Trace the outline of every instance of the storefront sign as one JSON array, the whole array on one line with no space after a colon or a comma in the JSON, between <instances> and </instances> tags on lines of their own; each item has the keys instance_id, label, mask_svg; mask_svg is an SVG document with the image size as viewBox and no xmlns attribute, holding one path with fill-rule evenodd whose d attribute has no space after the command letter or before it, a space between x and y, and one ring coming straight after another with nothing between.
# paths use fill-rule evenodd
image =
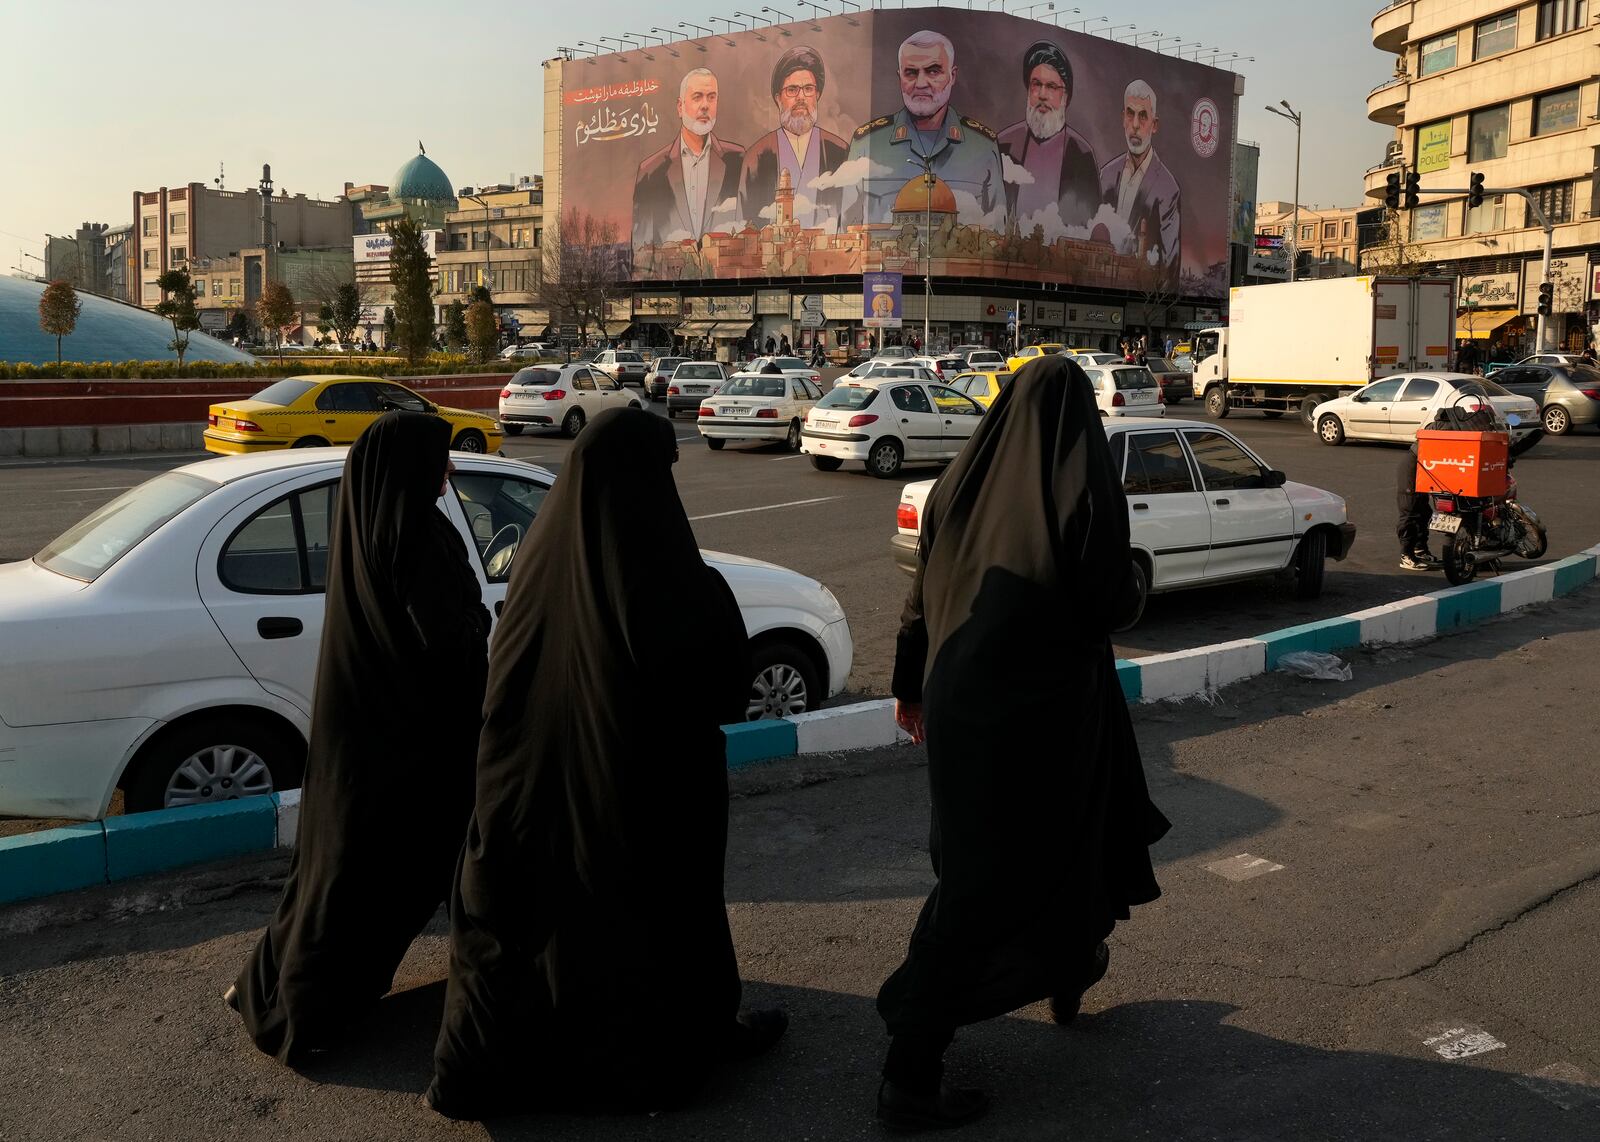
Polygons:
<instances>
[{"instance_id":1,"label":"storefront sign","mask_svg":"<svg viewBox=\"0 0 1600 1142\"><path fill-rule=\"evenodd\" d=\"M385 262L389 260L393 242L392 236L387 233L356 235L353 240L354 259L357 264L375 262ZM441 230L426 230L422 232L425 250L430 258L436 257L437 243Z\"/></svg>"},{"instance_id":2,"label":"storefront sign","mask_svg":"<svg viewBox=\"0 0 1600 1142\"><path fill-rule=\"evenodd\" d=\"M1122 328L1124 315L1121 307L1086 306L1067 306L1062 322L1064 326L1078 328Z\"/></svg>"},{"instance_id":3,"label":"storefront sign","mask_svg":"<svg viewBox=\"0 0 1600 1142\"><path fill-rule=\"evenodd\" d=\"M753 318L755 310L754 298L750 294L730 297L695 297L689 299L691 318L703 320L733 320L742 318L748 321Z\"/></svg>"},{"instance_id":4,"label":"storefront sign","mask_svg":"<svg viewBox=\"0 0 1600 1142\"><path fill-rule=\"evenodd\" d=\"M1416 168L1419 173L1429 173L1446 169L1450 164L1453 120L1445 120L1418 128L1417 137L1417 153Z\"/></svg>"},{"instance_id":5,"label":"storefront sign","mask_svg":"<svg viewBox=\"0 0 1600 1142\"><path fill-rule=\"evenodd\" d=\"M1516 306L1518 293L1518 274L1514 272L1462 276L1460 292L1460 306L1465 309L1470 304L1482 308Z\"/></svg>"},{"instance_id":6,"label":"storefront sign","mask_svg":"<svg viewBox=\"0 0 1600 1142\"><path fill-rule=\"evenodd\" d=\"M1033 302L1031 306L1031 321L1037 326L1060 326L1064 320L1065 308L1064 303L1050 302Z\"/></svg>"},{"instance_id":7,"label":"storefront sign","mask_svg":"<svg viewBox=\"0 0 1600 1142\"><path fill-rule=\"evenodd\" d=\"M682 314L682 300L680 295L672 294L635 294L633 302L634 312L640 316L651 317L676 317Z\"/></svg>"}]
</instances>

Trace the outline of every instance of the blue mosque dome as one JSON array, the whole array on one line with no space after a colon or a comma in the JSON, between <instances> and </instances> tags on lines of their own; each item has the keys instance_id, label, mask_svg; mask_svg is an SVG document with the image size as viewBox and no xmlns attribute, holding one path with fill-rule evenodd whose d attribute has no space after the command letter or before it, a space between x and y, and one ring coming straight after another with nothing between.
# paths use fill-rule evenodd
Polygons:
<instances>
[{"instance_id":1,"label":"blue mosque dome","mask_svg":"<svg viewBox=\"0 0 1600 1142\"><path fill-rule=\"evenodd\" d=\"M401 166L394 175L389 190L390 197L395 200L447 201L454 202L456 197L451 182L443 170L423 153L419 153Z\"/></svg>"},{"instance_id":2,"label":"blue mosque dome","mask_svg":"<svg viewBox=\"0 0 1600 1142\"><path fill-rule=\"evenodd\" d=\"M176 360L176 354L167 347L173 336L169 322L139 307L80 291L81 311L74 332L62 339L62 358L67 361L92 362L118 362L130 360ZM40 330L38 304L47 282L0 276L0 361L52 364L56 361L56 338ZM255 358L197 330L191 331L186 360L254 364Z\"/></svg>"}]
</instances>

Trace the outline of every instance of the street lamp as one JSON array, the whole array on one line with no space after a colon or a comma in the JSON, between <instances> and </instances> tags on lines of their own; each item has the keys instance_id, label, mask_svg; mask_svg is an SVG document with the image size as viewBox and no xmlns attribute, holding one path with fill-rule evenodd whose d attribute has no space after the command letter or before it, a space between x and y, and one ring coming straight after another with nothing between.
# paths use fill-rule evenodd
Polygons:
<instances>
[{"instance_id":1,"label":"street lamp","mask_svg":"<svg viewBox=\"0 0 1600 1142\"><path fill-rule=\"evenodd\" d=\"M602 45L589 41L578 40L577 43L581 46L585 46L594 49L594 54L609 54L610 50Z\"/></svg>"},{"instance_id":2,"label":"street lamp","mask_svg":"<svg viewBox=\"0 0 1600 1142\"><path fill-rule=\"evenodd\" d=\"M1107 29L1108 35L1108 39L1115 40L1115 33L1120 30L1125 29L1136 29L1136 24L1130 23L1129 24L1113 26Z\"/></svg>"},{"instance_id":3,"label":"street lamp","mask_svg":"<svg viewBox=\"0 0 1600 1142\"><path fill-rule=\"evenodd\" d=\"M1108 17L1102 16L1087 18L1078 22L1080 26L1078 30L1083 31L1087 31L1088 24L1095 22L1109 23ZM1094 30L1097 33L1099 29Z\"/></svg>"},{"instance_id":4,"label":"street lamp","mask_svg":"<svg viewBox=\"0 0 1600 1142\"><path fill-rule=\"evenodd\" d=\"M1150 36L1155 36L1159 38L1161 34L1158 29L1150 32L1141 33L1135 37L1131 42L1137 45L1142 40Z\"/></svg>"},{"instance_id":5,"label":"street lamp","mask_svg":"<svg viewBox=\"0 0 1600 1142\"><path fill-rule=\"evenodd\" d=\"M627 41L619 37L609 36L601 36L601 41L616 41L618 44L625 45L615 50L624 51L627 49Z\"/></svg>"},{"instance_id":6,"label":"street lamp","mask_svg":"<svg viewBox=\"0 0 1600 1142\"><path fill-rule=\"evenodd\" d=\"M1075 7L1061 11L1055 11L1050 18L1059 28L1061 18L1066 15L1077 14L1081 13L1081 9Z\"/></svg>"},{"instance_id":7,"label":"street lamp","mask_svg":"<svg viewBox=\"0 0 1600 1142\"><path fill-rule=\"evenodd\" d=\"M677 26L681 28L687 27L692 28L706 36L709 36L713 34L712 30L690 22L680 21Z\"/></svg>"},{"instance_id":8,"label":"street lamp","mask_svg":"<svg viewBox=\"0 0 1600 1142\"><path fill-rule=\"evenodd\" d=\"M828 9L810 0L799 0L799 2L813 9L813 21L817 18L817 13L821 12L831 16L833 13Z\"/></svg>"},{"instance_id":9,"label":"street lamp","mask_svg":"<svg viewBox=\"0 0 1600 1142\"><path fill-rule=\"evenodd\" d=\"M669 44L672 42L671 37L675 34L682 38L686 38L682 32L676 32L672 29L668 29L652 26L650 31L662 35L664 44Z\"/></svg>"},{"instance_id":10,"label":"street lamp","mask_svg":"<svg viewBox=\"0 0 1600 1142\"><path fill-rule=\"evenodd\" d=\"M1294 235L1294 254L1290 264L1290 272L1289 281L1294 282L1297 278L1300 232L1298 222L1301 152L1302 116L1289 105L1286 100L1280 100L1282 109L1269 105L1265 108L1268 112L1291 121L1296 126L1296 150L1294 204L1292 228Z\"/></svg>"},{"instance_id":11,"label":"street lamp","mask_svg":"<svg viewBox=\"0 0 1600 1142\"><path fill-rule=\"evenodd\" d=\"M737 10L734 13L735 16L739 16L747 18L751 20L753 26L755 26L759 17ZM773 22L769 19L769 24Z\"/></svg>"},{"instance_id":12,"label":"street lamp","mask_svg":"<svg viewBox=\"0 0 1600 1142\"><path fill-rule=\"evenodd\" d=\"M645 41L646 46L653 46L649 44L650 39L655 38L663 44L666 42L664 38L660 36L653 37L649 35L641 33L634 33L629 34ZM660 30L658 29L652 29L653 32Z\"/></svg>"},{"instance_id":13,"label":"street lamp","mask_svg":"<svg viewBox=\"0 0 1600 1142\"><path fill-rule=\"evenodd\" d=\"M1055 7L1054 3L1048 1L1044 3L1038 3L1032 4L1020 10L1014 14L1024 17L1028 17L1031 12L1039 8L1045 8L1050 11L1054 11Z\"/></svg>"},{"instance_id":14,"label":"street lamp","mask_svg":"<svg viewBox=\"0 0 1600 1142\"><path fill-rule=\"evenodd\" d=\"M794 18L789 14L773 8L767 7L762 7L761 12L765 14L774 14L782 17L787 22L794 22Z\"/></svg>"},{"instance_id":15,"label":"street lamp","mask_svg":"<svg viewBox=\"0 0 1600 1142\"><path fill-rule=\"evenodd\" d=\"M490 207L488 202L478 194L462 193L457 197L475 202L484 209L485 227L485 256L484 287L492 292L492 270L490 260L491 234L490 227Z\"/></svg>"}]
</instances>

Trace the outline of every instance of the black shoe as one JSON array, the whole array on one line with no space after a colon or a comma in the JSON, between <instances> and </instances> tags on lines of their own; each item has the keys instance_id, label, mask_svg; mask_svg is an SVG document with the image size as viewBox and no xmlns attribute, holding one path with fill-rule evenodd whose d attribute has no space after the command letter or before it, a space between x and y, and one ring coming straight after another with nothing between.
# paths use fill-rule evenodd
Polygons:
<instances>
[{"instance_id":1,"label":"black shoe","mask_svg":"<svg viewBox=\"0 0 1600 1142\"><path fill-rule=\"evenodd\" d=\"M230 985L223 995L223 999L227 1006L236 1012L240 1011L239 995L237 985Z\"/></svg>"},{"instance_id":2,"label":"black shoe","mask_svg":"<svg viewBox=\"0 0 1600 1142\"><path fill-rule=\"evenodd\" d=\"M723 1052L726 1059L737 1061L755 1057L771 1049L785 1033L789 1022L787 1014L780 1009L751 1009L740 1012L725 1041Z\"/></svg>"},{"instance_id":3,"label":"black shoe","mask_svg":"<svg viewBox=\"0 0 1600 1142\"><path fill-rule=\"evenodd\" d=\"M1073 1022L1079 1012L1082 996L1107 973L1109 961L1109 949L1102 940L1093 951L1086 972L1074 991L1068 991L1050 999L1051 1014L1057 1025L1067 1025Z\"/></svg>"},{"instance_id":4,"label":"black shoe","mask_svg":"<svg viewBox=\"0 0 1600 1142\"><path fill-rule=\"evenodd\" d=\"M878 1093L877 1116L886 1128L898 1131L916 1131L959 1127L982 1117L989 1108L988 1097L980 1090L956 1087L943 1080L936 1092L926 1093L910 1090L884 1079Z\"/></svg>"}]
</instances>

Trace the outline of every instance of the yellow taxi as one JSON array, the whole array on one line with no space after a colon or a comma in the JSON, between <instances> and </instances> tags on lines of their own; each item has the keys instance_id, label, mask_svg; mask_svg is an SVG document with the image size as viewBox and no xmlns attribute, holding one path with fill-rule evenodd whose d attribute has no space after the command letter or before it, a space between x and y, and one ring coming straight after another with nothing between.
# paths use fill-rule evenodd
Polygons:
<instances>
[{"instance_id":1,"label":"yellow taxi","mask_svg":"<svg viewBox=\"0 0 1600 1142\"><path fill-rule=\"evenodd\" d=\"M987 409L1013 377L1011 372L974 372L960 373L949 383L949 387L969 397Z\"/></svg>"},{"instance_id":2,"label":"yellow taxi","mask_svg":"<svg viewBox=\"0 0 1600 1142\"><path fill-rule=\"evenodd\" d=\"M1025 347L1007 359L1006 370L1011 373L1015 373L1023 365L1044 355L1061 353L1065 351L1065 346L1059 343L1042 343Z\"/></svg>"},{"instance_id":3,"label":"yellow taxi","mask_svg":"<svg viewBox=\"0 0 1600 1142\"><path fill-rule=\"evenodd\" d=\"M502 427L495 419L482 413L436 405L404 386L381 378L345 376L300 376L277 381L248 399L211 405L203 444L208 451L221 454L246 454L285 448L349 444L377 417L392 410L432 413L452 425L452 450L475 453L499 452L503 439Z\"/></svg>"}]
</instances>

